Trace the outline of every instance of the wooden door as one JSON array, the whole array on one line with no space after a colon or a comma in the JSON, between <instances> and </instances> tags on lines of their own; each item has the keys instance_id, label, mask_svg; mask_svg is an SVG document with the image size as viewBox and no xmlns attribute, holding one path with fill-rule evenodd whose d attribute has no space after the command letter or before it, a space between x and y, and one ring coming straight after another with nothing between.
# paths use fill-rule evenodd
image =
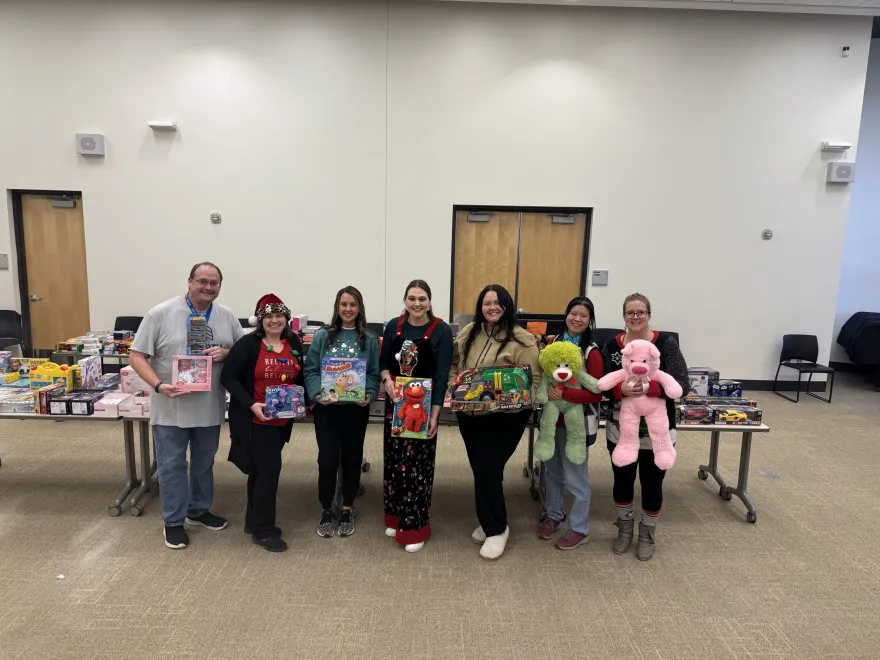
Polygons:
<instances>
[{"instance_id":1,"label":"wooden door","mask_svg":"<svg viewBox=\"0 0 880 660\"><path fill-rule=\"evenodd\" d=\"M468 211L457 211L455 222L455 237L453 314L474 314L478 294L487 284L501 284L515 297L518 248L519 244L519 213L496 212L488 214L488 222L474 222L468 220Z\"/></svg>"},{"instance_id":2,"label":"wooden door","mask_svg":"<svg viewBox=\"0 0 880 660\"><path fill-rule=\"evenodd\" d=\"M584 213L570 216L573 222L569 224L553 222L554 215L543 213L523 213L519 263L517 307L527 313L563 313L569 300L581 294L586 218Z\"/></svg>"},{"instance_id":3,"label":"wooden door","mask_svg":"<svg viewBox=\"0 0 880 660\"><path fill-rule=\"evenodd\" d=\"M22 219L29 301L31 342L34 350L53 349L56 343L87 333L90 325L82 199L74 199L72 208L45 196L24 194L22 198Z\"/></svg>"}]
</instances>

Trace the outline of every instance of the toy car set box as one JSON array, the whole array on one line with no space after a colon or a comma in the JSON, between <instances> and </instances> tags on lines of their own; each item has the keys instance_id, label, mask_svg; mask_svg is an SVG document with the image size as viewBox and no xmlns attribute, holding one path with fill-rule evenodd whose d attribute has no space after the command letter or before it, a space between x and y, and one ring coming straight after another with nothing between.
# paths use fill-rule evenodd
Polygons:
<instances>
[{"instance_id":1,"label":"toy car set box","mask_svg":"<svg viewBox=\"0 0 880 660\"><path fill-rule=\"evenodd\" d=\"M512 365L505 367L482 367L462 371L447 394L444 406L456 411L469 412L490 412L516 410L531 407L531 390L532 374L530 365Z\"/></svg>"},{"instance_id":2,"label":"toy car set box","mask_svg":"<svg viewBox=\"0 0 880 660\"><path fill-rule=\"evenodd\" d=\"M714 409L714 424L723 425L741 425L745 426L762 424L762 410L757 408L744 406L716 406Z\"/></svg>"},{"instance_id":3,"label":"toy car set box","mask_svg":"<svg viewBox=\"0 0 880 660\"><path fill-rule=\"evenodd\" d=\"M698 367L688 368L689 384L689 395L704 396L708 396L710 392L710 381L715 381L719 380L719 372L710 368Z\"/></svg>"}]
</instances>

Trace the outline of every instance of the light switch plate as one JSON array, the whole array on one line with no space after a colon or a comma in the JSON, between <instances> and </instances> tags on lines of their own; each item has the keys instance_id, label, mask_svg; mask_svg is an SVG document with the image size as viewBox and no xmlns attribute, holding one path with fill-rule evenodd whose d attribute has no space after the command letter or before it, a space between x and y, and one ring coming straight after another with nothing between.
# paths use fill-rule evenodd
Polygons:
<instances>
[{"instance_id":1,"label":"light switch plate","mask_svg":"<svg viewBox=\"0 0 880 660\"><path fill-rule=\"evenodd\" d=\"M603 269L599 270L592 270L591 283L592 286L607 286L608 284L609 273L607 269Z\"/></svg>"}]
</instances>

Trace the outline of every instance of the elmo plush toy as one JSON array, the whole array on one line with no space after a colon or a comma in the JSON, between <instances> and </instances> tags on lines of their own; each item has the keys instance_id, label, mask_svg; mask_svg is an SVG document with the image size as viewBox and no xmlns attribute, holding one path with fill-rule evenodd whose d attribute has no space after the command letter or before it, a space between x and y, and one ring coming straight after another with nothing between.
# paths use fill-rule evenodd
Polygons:
<instances>
[{"instance_id":1,"label":"elmo plush toy","mask_svg":"<svg viewBox=\"0 0 880 660\"><path fill-rule=\"evenodd\" d=\"M428 416L423 401L426 395L426 390L419 381L411 381L404 386L403 393L405 400L398 412L398 419L403 421L403 430L417 433L422 431L422 427L428 422Z\"/></svg>"}]
</instances>

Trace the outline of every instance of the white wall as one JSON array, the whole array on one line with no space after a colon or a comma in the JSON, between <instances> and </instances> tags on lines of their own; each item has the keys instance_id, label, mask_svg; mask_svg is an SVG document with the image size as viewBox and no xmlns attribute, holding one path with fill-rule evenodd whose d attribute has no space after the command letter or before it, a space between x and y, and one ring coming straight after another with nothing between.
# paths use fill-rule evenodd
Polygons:
<instances>
[{"instance_id":1,"label":"white wall","mask_svg":"<svg viewBox=\"0 0 880 660\"><path fill-rule=\"evenodd\" d=\"M617 325L624 295L638 289L653 298L656 326L679 330L690 363L709 363L733 378L772 378L781 334L795 331L819 334L824 355L828 354L849 195L847 188L826 189L818 142L827 139L857 140L871 19L856 18L405 2L361 2L259 4L228 2L158 12L154 4L54 6L48 13L38 2L17 10L0 4L0 61L15 61L15 68L0 69L0 90L16 102L0 104L0 121L12 127L0 156L0 188L83 189L93 325L108 325L116 314L135 313L180 290L190 262L208 257L220 263L228 280L221 299L245 316L260 293L274 289L294 308L326 320L335 290L350 281L363 289L372 321L397 313L404 283L418 275L433 284L438 311L448 313L452 204L587 206L595 207L590 266L610 269L611 286L591 291L601 325ZM73 154L73 133L85 130L104 131L111 147L101 163L84 162ZM178 118L182 132L170 144L151 135L145 121L158 117ZM0 307L12 304L15 294L10 275L0 272ZM207 215L215 209L224 212L224 225L212 228ZM99 23L92 42L82 39L86 24ZM763 226L775 228L773 242L759 239ZM851 45L850 58L840 58L840 46Z\"/></svg>"},{"instance_id":2,"label":"white wall","mask_svg":"<svg viewBox=\"0 0 880 660\"><path fill-rule=\"evenodd\" d=\"M861 311L880 312L880 197L880 39L874 39L871 45L858 146L858 155L856 179L853 189L844 247L831 356L832 360L850 362L843 348L836 343L840 329L853 313Z\"/></svg>"}]
</instances>

